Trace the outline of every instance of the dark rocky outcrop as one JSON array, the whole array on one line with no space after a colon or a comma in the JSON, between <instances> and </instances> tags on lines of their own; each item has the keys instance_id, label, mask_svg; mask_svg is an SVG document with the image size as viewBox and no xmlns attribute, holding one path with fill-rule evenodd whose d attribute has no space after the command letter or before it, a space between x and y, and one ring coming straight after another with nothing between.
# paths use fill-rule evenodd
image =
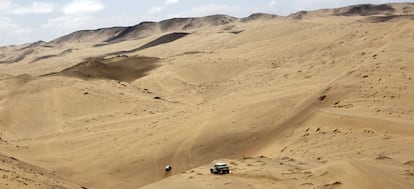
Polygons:
<instances>
[{"instance_id":1,"label":"dark rocky outcrop","mask_svg":"<svg viewBox=\"0 0 414 189\"><path fill-rule=\"evenodd\" d=\"M345 7L344 8L334 9L334 15L339 16L357 16L355 15L362 16L366 16L380 14L390 14L394 13L395 9L390 5L386 4L377 5L367 4L360 4L362 5L357 5Z\"/></svg>"}]
</instances>

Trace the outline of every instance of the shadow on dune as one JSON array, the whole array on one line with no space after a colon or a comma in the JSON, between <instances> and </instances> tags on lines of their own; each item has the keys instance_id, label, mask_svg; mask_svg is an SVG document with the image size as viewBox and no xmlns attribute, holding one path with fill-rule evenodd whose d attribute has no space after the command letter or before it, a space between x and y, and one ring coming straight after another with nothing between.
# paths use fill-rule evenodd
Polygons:
<instances>
[{"instance_id":1,"label":"shadow on dune","mask_svg":"<svg viewBox=\"0 0 414 189\"><path fill-rule=\"evenodd\" d=\"M62 71L45 75L43 76L64 76L75 77L80 78L85 80L94 79L108 79L113 80L130 82L140 78L146 75L150 71L160 66L156 64L159 60L159 58L151 57L118 57L110 59L95 58L91 58L72 67L62 70Z\"/></svg>"},{"instance_id":2,"label":"shadow on dune","mask_svg":"<svg viewBox=\"0 0 414 189\"><path fill-rule=\"evenodd\" d=\"M131 53L143 50L149 48L172 42L184 37L190 34L191 33L179 32L174 32L176 33L172 33L164 35L142 46L131 50L122 51L114 52L106 55L115 55L122 54Z\"/></svg>"},{"instance_id":3,"label":"shadow on dune","mask_svg":"<svg viewBox=\"0 0 414 189\"><path fill-rule=\"evenodd\" d=\"M177 33L172 33L162 36L159 38L144 45L137 49L136 49L137 51L153 47L167 43L169 43L184 37L188 35L189 35L189 33L181 32L175 32Z\"/></svg>"},{"instance_id":4,"label":"shadow on dune","mask_svg":"<svg viewBox=\"0 0 414 189\"><path fill-rule=\"evenodd\" d=\"M38 62L38 61L47 59L57 57L63 56L69 54L73 52L73 49L67 49L58 54L50 55L41 56L36 58L32 61L29 63L33 63Z\"/></svg>"}]
</instances>

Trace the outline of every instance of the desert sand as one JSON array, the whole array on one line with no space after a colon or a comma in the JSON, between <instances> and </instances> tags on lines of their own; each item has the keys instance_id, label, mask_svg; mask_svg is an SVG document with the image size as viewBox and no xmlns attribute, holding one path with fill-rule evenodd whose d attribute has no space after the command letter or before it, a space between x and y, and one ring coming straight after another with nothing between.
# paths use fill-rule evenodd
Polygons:
<instances>
[{"instance_id":1,"label":"desert sand","mask_svg":"<svg viewBox=\"0 0 414 189\"><path fill-rule=\"evenodd\" d=\"M413 189L414 183L414 3L372 6L356 6L297 13L286 17L258 14L242 19L221 15L192 19L174 19L157 23L144 23L128 28L115 28L76 32L50 42L39 42L0 48L0 189L28 188L33 189L58 188L119 189L204 188L384 188ZM216 161L229 163L232 173L227 175L211 175L208 170ZM163 167L168 164L173 167L171 173L166 174Z\"/></svg>"}]
</instances>

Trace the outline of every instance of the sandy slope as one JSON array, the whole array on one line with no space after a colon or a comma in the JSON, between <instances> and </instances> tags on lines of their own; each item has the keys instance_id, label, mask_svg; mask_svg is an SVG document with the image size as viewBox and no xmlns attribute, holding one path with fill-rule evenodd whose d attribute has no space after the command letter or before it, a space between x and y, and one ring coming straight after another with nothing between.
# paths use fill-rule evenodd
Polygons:
<instances>
[{"instance_id":1,"label":"sandy slope","mask_svg":"<svg viewBox=\"0 0 414 189\"><path fill-rule=\"evenodd\" d=\"M98 78L94 79L76 74L83 65L70 68L85 58L140 48L166 34L162 33L145 38L96 47L86 44L68 45L51 49L44 47L37 49L40 55L31 55L21 62L0 65L0 151L21 161L44 169L43 174L46 178L63 178L62 187L73 188L69 183L96 188L239 188L413 188L414 184L414 67L413 63L414 26L412 18L400 18L374 23L369 17L314 16L301 20L280 18L241 22L191 31L189 35L172 42L130 53L125 60L138 60L134 56L158 57L157 69L147 71L144 77L128 82ZM233 174L222 176L209 175L209 166L215 161L224 161L230 164ZM21 186L17 180L3 172L0 176L0 186ZM73 52L53 57L47 57L30 64L34 59L50 54L58 54L70 48ZM43 177L27 183L29 188L45 188L34 184L42 181ZM165 175L163 167L169 163L173 168L171 175ZM99 73L107 74L107 66L99 64ZM14 164L9 160L2 163L9 171ZM73 74L52 74L68 68ZM19 168L18 175L30 174ZM115 63L122 58L106 59Z\"/></svg>"},{"instance_id":2,"label":"sandy slope","mask_svg":"<svg viewBox=\"0 0 414 189\"><path fill-rule=\"evenodd\" d=\"M72 182L62 178L58 176L53 172L22 162L14 157L11 156L9 157L2 155L0 155L0 166L1 164L0 172L1 176L0 187L6 189L21 188L25 188L29 189L34 188L43 188L47 189L62 188L80 188L81 186L77 185Z\"/></svg>"}]
</instances>

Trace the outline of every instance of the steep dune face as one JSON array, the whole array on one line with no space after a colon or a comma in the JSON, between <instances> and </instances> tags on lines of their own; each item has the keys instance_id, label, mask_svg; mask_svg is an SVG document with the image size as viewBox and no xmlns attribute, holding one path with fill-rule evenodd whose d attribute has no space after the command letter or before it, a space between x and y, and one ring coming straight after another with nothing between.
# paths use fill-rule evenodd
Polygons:
<instances>
[{"instance_id":1,"label":"steep dune face","mask_svg":"<svg viewBox=\"0 0 414 189\"><path fill-rule=\"evenodd\" d=\"M132 50L127 50L112 52L105 55L106 56L110 56L115 55L120 56L118 55L125 54L136 53L143 50L161 45L175 41L184 37L190 34L191 33L179 32L173 32L175 33L171 33L163 35L162 36L147 43L137 48L131 49Z\"/></svg>"},{"instance_id":2,"label":"steep dune face","mask_svg":"<svg viewBox=\"0 0 414 189\"><path fill-rule=\"evenodd\" d=\"M110 42L126 40L137 39L146 37L151 35L155 33L159 33L160 32L159 30L158 23L154 22L143 22L135 26L125 28L127 29L122 30L122 32L106 40L105 42Z\"/></svg>"},{"instance_id":3,"label":"steep dune face","mask_svg":"<svg viewBox=\"0 0 414 189\"><path fill-rule=\"evenodd\" d=\"M3 65L0 80L0 151L30 165L44 168L43 177L52 178L56 175L86 188L338 188L396 188L411 189L414 184L413 170L414 120L413 49L413 20L409 18L394 19L383 22L367 22L368 17L341 16L305 17L301 20L257 18L259 14L254 22L233 22L232 17L220 22L210 17L213 26L197 30L176 40L161 40L176 32L157 33L146 38L115 43L97 47L82 45L74 52L62 55L62 59L78 60L87 55L95 55L100 57L68 64L59 64L57 57L40 60L33 64L20 63ZM218 176L209 174L209 166L218 160L229 163L232 174ZM12 76L3 71L13 67L33 75ZM180 30L186 20L177 19L166 26ZM3 179L0 183L6 185L20 186L14 179ZM164 168L167 164L173 167L171 173L165 173ZM33 183L27 182L29 188L43 188ZM129 51L150 44L148 48ZM50 54L63 51L55 48ZM20 170L16 175L27 174ZM128 54L119 54L121 49ZM230 31L244 31L235 34ZM67 184L63 188L73 188Z\"/></svg>"}]
</instances>

